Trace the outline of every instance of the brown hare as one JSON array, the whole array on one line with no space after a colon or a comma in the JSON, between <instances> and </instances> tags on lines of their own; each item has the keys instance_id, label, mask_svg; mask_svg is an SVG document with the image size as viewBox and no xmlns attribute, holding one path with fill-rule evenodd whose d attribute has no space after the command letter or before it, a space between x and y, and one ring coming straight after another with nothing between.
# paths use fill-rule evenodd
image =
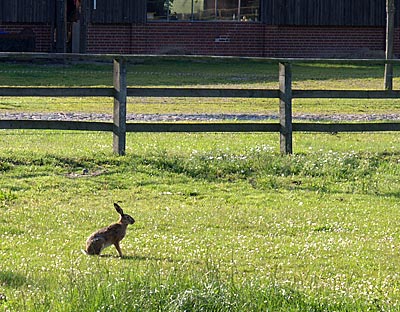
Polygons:
<instances>
[{"instance_id":1,"label":"brown hare","mask_svg":"<svg viewBox=\"0 0 400 312\"><path fill-rule=\"evenodd\" d=\"M97 231L90 235L86 242L86 246L85 253L89 255L100 255L101 251L105 248L109 246L114 245L118 252L120 257L123 257L119 243L125 236L127 227L130 224L134 224L135 220L129 215L125 214L122 209L118 204L114 203L115 210L121 215L119 221Z\"/></svg>"}]
</instances>

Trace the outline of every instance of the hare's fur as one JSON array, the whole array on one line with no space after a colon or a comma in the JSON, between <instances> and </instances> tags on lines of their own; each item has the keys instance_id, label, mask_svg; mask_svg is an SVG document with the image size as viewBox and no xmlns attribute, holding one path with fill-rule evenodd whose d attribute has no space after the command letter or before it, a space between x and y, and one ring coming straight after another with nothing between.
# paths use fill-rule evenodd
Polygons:
<instances>
[{"instance_id":1,"label":"hare's fur","mask_svg":"<svg viewBox=\"0 0 400 312\"><path fill-rule=\"evenodd\" d=\"M86 242L86 246L85 253L89 255L100 255L101 251L105 248L109 246L114 245L117 250L120 257L124 257L123 256L119 243L125 236L127 227L130 224L134 224L135 220L129 215L125 214L122 209L118 204L114 203L115 210L121 215L119 221L106 227L99 230L90 235Z\"/></svg>"}]
</instances>

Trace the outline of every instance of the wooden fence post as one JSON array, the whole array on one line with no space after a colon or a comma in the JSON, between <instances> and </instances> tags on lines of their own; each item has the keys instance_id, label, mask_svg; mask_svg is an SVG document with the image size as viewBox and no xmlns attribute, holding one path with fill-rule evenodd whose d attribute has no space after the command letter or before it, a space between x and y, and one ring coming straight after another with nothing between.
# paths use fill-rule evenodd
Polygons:
<instances>
[{"instance_id":1,"label":"wooden fence post","mask_svg":"<svg viewBox=\"0 0 400 312\"><path fill-rule=\"evenodd\" d=\"M64 0L57 0L56 3L56 52L61 53L65 53L66 51L67 28L67 2Z\"/></svg>"},{"instance_id":2,"label":"wooden fence post","mask_svg":"<svg viewBox=\"0 0 400 312\"><path fill-rule=\"evenodd\" d=\"M280 150L282 154L292 154L292 71L290 63L279 63L279 93L280 103L279 107L280 121Z\"/></svg>"},{"instance_id":3,"label":"wooden fence post","mask_svg":"<svg viewBox=\"0 0 400 312\"><path fill-rule=\"evenodd\" d=\"M114 59L113 79L114 91L114 99L113 122L113 150L115 154L121 155L125 155L126 139L126 113L127 91L127 69L126 60L122 58L118 59Z\"/></svg>"},{"instance_id":4,"label":"wooden fence post","mask_svg":"<svg viewBox=\"0 0 400 312\"><path fill-rule=\"evenodd\" d=\"M386 50L385 55L386 59L393 59L394 35L394 29L395 25L394 23L395 5L394 0L386 0L386 9L387 13L386 26ZM393 64L387 64L386 62L385 66L384 81L384 86L385 90L393 90Z\"/></svg>"}]
</instances>

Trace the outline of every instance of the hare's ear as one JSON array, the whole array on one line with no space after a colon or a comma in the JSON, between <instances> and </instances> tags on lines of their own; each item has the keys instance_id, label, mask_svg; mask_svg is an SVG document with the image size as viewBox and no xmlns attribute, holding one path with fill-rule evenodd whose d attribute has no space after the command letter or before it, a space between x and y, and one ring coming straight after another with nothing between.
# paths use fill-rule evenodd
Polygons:
<instances>
[{"instance_id":1,"label":"hare's ear","mask_svg":"<svg viewBox=\"0 0 400 312\"><path fill-rule=\"evenodd\" d=\"M116 203L114 203L114 206L117 212L121 215L123 215L124 214L122 208Z\"/></svg>"}]
</instances>

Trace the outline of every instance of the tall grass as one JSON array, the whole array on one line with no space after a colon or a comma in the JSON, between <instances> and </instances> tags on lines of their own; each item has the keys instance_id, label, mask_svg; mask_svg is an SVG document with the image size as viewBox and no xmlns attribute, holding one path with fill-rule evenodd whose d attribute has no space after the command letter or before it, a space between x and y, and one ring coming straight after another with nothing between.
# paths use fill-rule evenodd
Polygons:
<instances>
[{"instance_id":1,"label":"tall grass","mask_svg":"<svg viewBox=\"0 0 400 312\"><path fill-rule=\"evenodd\" d=\"M44 289L44 300L31 302L31 298L16 306L17 308L32 307L36 311L161 311L284 311L338 311L342 310L361 311L368 309L372 311L380 311L380 302L375 302L375 307L359 301L344 299L340 301L323 300L319 301L307 296L302 292L283 287L276 283L266 284L258 280L237 283L233 281L223 281L216 270L204 271L204 275L185 273L176 270L161 278L154 267L143 276L139 276L133 271L124 272L124 276L110 278L109 273L100 268L98 274L90 278L83 278L79 276L68 276L63 288L56 288L56 293L52 288Z\"/></svg>"}]
</instances>

